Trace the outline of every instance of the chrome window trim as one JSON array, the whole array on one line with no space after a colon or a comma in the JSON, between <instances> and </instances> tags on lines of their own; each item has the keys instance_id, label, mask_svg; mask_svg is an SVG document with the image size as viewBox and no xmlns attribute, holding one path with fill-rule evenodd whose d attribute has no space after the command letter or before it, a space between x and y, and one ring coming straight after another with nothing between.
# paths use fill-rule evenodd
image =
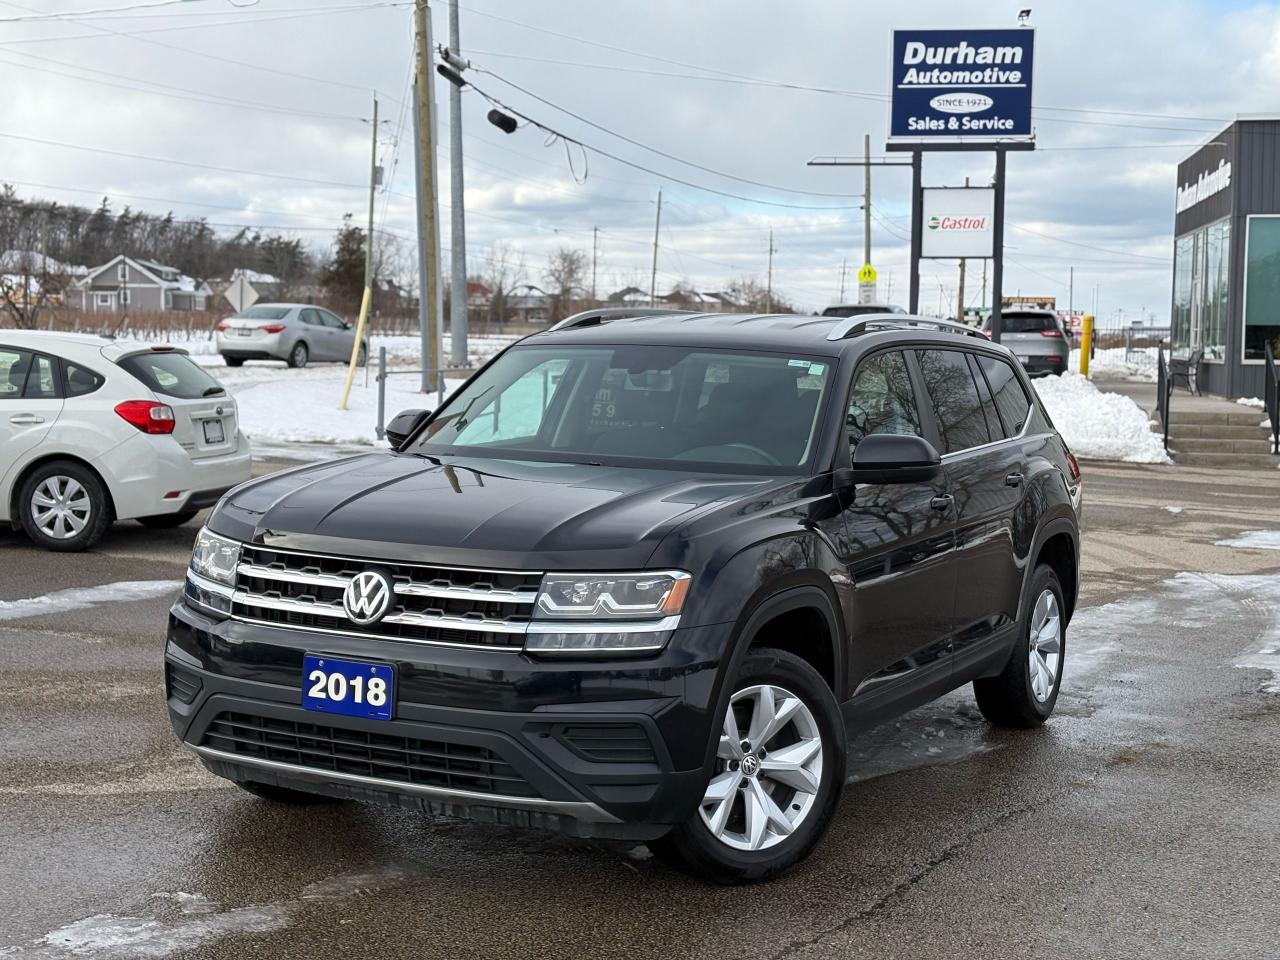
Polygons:
<instances>
[{"instance_id":1,"label":"chrome window trim","mask_svg":"<svg viewBox=\"0 0 1280 960\"><path fill-rule=\"evenodd\" d=\"M259 768L318 783L335 782L425 797L442 802L455 802L560 815L586 822L615 823L619 820L592 802L580 801L563 801L495 794L396 781L350 773L323 770L224 751L209 747L186 745L202 758L234 765Z\"/></svg>"}]
</instances>

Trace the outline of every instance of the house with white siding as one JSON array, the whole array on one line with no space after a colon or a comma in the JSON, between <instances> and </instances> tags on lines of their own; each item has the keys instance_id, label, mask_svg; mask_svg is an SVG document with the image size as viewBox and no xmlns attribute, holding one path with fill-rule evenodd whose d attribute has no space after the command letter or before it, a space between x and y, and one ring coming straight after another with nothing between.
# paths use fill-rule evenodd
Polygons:
<instances>
[{"instance_id":1,"label":"house with white siding","mask_svg":"<svg viewBox=\"0 0 1280 960\"><path fill-rule=\"evenodd\" d=\"M144 312L204 310L212 291L205 281L194 279L169 266L129 257L122 254L102 265L90 269L87 275L68 290L66 300L68 304L92 312L120 312L126 310Z\"/></svg>"}]
</instances>

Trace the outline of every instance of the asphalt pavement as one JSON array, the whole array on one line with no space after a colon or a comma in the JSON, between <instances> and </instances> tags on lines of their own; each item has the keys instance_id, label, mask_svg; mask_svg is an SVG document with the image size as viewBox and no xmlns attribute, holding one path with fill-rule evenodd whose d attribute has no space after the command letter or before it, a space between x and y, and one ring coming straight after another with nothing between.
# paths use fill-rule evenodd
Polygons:
<instances>
[{"instance_id":1,"label":"asphalt pavement","mask_svg":"<svg viewBox=\"0 0 1280 960\"><path fill-rule=\"evenodd\" d=\"M1280 550L1217 545L1246 531L1280 528L1280 473L1086 464L1083 603L1068 632L1065 683L1055 716L1041 731L1011 732L987 727L963 689L856 743L849 785L831 833L807 863L777 883L740 890L709 887L670 870L641 846L587 842L358 804L281 809L208 775L175 741L164 713L161 661L165 613L182 577L196 523L170 532L119 523L92 553L69 557L36 551L19 535L0 531L0 957L43 958L683 958L688 957L1275 958L1280 924L1280 677L1266 669L1280 644Z\"/></svg>"}]
</instances>

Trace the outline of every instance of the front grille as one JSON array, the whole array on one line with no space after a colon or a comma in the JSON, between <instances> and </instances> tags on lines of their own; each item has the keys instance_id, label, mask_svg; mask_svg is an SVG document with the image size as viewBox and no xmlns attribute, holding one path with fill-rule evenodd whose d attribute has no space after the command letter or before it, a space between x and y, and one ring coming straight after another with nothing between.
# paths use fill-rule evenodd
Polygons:
<instances>
[{"instance_id":1,"label":"front grille","mask_svg":"<svg viewBox=\"0 0 1280 960\"><path fill-rule=\"evenodd\" d=\"M541 573L477 570L305 554L246 544L242 548L231 612L239 618L306 629L325 629L384 638L520 650L541 580ZM379 622L362 627L348 619L342 604L343 593L352 577L370 567L383 571L393 583L394 595L390 609Z\"/></svg>"},{"instance_id":2,"label":"front grille","mask_svg":"<svg viewBox=\"0 0 1280 960\"><path fill-rule=\"evenodd\" d=\"M636 724L567 724L557 730L558 738L587 759L597 762L622 763L656 763L656 758L652 744L644 729Z\"/></svg>"},{"instance_id":3,"label":"front grille","mask_svg":"<svg viewBox=\"0 0 1280 960\"><path fill-rule=\"evenodd\" d=\"M536 790L517 771L488 748L446 742L344 729L326 725L256 716L234 712L219 713L205 732L202 744L227 753L318 770L362 776L400 783L431 786L505 796L538 797Z\"/></svg>"}]
</instances>

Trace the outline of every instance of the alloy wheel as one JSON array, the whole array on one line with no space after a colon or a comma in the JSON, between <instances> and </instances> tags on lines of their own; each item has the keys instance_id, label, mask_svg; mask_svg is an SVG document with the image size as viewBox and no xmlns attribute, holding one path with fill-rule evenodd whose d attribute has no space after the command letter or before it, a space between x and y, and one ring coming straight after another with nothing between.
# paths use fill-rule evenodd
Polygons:
<instances>
[{"instance_id":1,"label":"alloy wheel","mask_svg":"<svg viewBox=\"0 0 1280 960\"><path fill-rule=\"evenodd\" d=\"M1029 653L1029 672L1032 692L1036 700L1041 703L1046 702L1053 692L1061 665L1062 635L1061 620L1056 596L1052 590L1044 589L1037 599L1030 620Z\"/></svg>"},{"instance_id":2,"label":"alloy wheel","mask_svg":"<svg viewBox=\"0 0 1280 960\"><path fill-rule=\"evenodd\" d=\"M69 540L84 532L93 509L88 493L79 481L69 476L56 475L44 479L33 491L30 502L32 518L37 528L46 535L57 540Z\"/></svg>"},{"instance_id":3,"label":"alloy wheel","mask_svg":"<svg viewBox=\"0 0 1280 960\"><path fill-rule=\"evenodd\" d=\"M795 832L814 807L822 777L823 745L819 727L811 710L799 697L781 687L767 684L748 687L733 694L726 714L717 752L716 766L698 810L705 826L715 839L737 850L758 851L774 846Z\"/></svg>"}]
</instances>

